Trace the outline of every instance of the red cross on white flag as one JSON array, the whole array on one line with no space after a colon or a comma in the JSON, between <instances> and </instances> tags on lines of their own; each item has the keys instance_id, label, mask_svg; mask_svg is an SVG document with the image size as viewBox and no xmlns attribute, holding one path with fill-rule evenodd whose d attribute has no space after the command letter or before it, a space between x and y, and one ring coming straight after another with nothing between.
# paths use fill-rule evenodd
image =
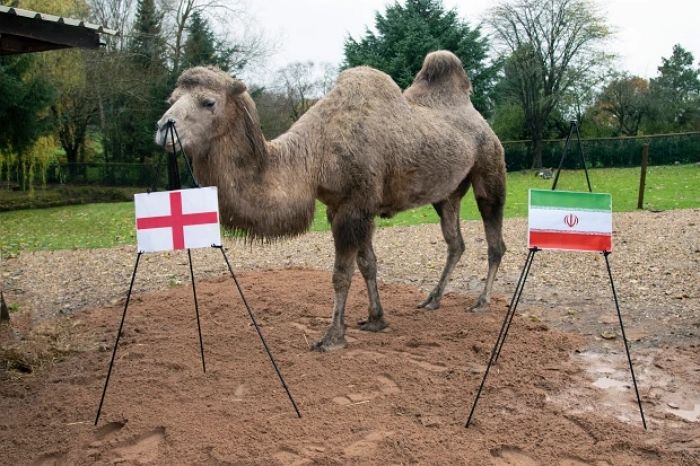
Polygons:
<instances>
[{"instance_id":1,"label":"red cross on white flag","mask_svg":"<svg viewBox=\"0 0 700 466\"><path fill-rule=\"evenodd\" d=\"M134 196L135 203L137 248L139 252L150 252L209 247L221 244L219 221L217 191L215 187L138 194Z\"/></svg>"}]
</instances>

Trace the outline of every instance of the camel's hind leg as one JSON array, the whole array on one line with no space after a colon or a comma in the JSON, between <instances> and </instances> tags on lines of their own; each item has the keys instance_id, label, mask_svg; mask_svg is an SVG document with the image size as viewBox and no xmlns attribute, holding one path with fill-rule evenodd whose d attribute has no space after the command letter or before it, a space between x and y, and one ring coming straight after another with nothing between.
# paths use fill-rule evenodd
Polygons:
<instances>
[{"instance_id":1,"label":"camel's hind leg","mask_svg":"<svg viewBox=\"0 0 700 466\"><path fill-rule=\"evenodd\" d=\"M465 181L457 191L453 192L447 200L434 204L434 207L440 217L441 228L443 235L448 247L448 254L445 267L438 283L428 296L418 307L432 310L438 308L445 289L451 274L466 248L461 234L459 220L461 199L468 188L468 181Z\"/></svg>"},{"instance_id":2,"label":"camel's hind leg","mask_svg":"<svg viewBox=\"0 0 700 466\"><path fill-rule=\"evenodd\" d=\"M497 172L490 177L474 177L472 181L474 193L484 226L485 234L488 246L488 271L484 288L476 303L469 308L475 310L489 304L493 285L502 257L507 250L502 235L503 213L505 201L505 173Z\"/></svg>"},{"instance_id":3,"label":"camel's hind leg","mask_svg":"<svg viewBox=\"0 0 700 466\"><path fill-rule=\"evenodd\" d=\"M369 312L367 321L360 322L360 329L368 331L379 331L388 326L383 318L383 311L379 296L376 277L377 272L376 259L372 244L372 240L374 225L372 220L369 233L364 243L360 247L358 251L357 261L358 267L365 280L368 292L369 304Z\"/></svg>"}]
</instances>

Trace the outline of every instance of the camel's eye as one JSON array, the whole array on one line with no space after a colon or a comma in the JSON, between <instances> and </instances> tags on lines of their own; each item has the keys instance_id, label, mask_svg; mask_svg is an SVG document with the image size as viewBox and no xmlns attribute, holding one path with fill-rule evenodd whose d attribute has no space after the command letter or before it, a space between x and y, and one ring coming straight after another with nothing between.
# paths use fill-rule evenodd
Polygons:
<instances>
[{"instance_id":1,"label":"camel's eye","mask_svg":"<svg viewBox=\"0 0 700 466\"><path fill-rule=\"evenodd\" d=\"M201 102L202 106L208 108L213 108L215 105L215 100L210 98L203 98Z\"/></svg>"}]
</instances>

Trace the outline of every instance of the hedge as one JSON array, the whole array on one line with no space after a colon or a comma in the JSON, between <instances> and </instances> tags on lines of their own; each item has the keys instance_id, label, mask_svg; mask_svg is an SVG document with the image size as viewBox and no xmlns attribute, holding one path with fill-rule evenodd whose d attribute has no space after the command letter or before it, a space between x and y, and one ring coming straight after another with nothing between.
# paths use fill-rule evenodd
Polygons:
<instances>
[{"instance_id":1,"label":"hedge","mask_svg":"<svg viewBox=\"0 0 700 466\"><path fill-rule=\"evenodd\" d=\"M117 202L132 201L134 193L143 191L142 188L109 187L95 186L51 186L46 189L37 188L33 192L11 191L0 189L0 212L7 211L34 208L41 208L104 202Z\"/></svg>"}]
</instances>

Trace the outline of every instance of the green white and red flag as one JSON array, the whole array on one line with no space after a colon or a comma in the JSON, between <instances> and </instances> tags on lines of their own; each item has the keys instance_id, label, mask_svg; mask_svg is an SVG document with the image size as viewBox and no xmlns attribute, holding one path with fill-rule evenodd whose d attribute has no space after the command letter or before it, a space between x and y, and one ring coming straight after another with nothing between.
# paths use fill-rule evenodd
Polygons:
<instances>
[{"instance_id":1,"label":"green white and red flag","mask_svg":"<svg viewBox=\"0 0 700 466\"><path fill-rule=\"evenodd\" d=\"M612 199L610 194L598 193L558 191L529 189L529 215L528 248L586 251L612 251Z\"/></svg>"}]
</instances>

